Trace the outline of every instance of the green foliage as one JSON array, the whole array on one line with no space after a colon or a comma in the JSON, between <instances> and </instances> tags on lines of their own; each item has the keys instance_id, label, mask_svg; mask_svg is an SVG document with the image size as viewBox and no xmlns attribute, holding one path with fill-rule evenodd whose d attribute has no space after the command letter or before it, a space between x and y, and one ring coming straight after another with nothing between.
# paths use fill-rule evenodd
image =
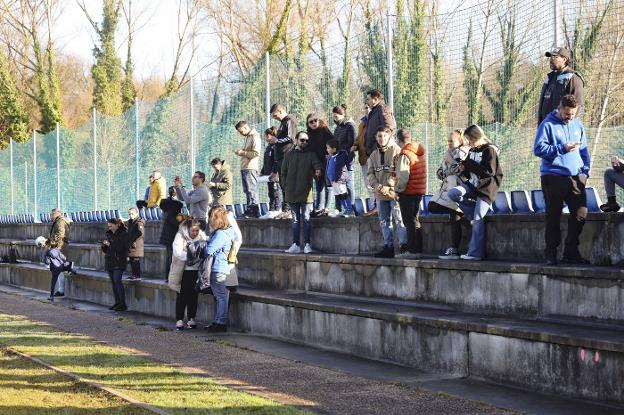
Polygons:
<instances>
[{"instance_id":1,"label":"green foliage","mask_svg":"<svg viewBox=\"0 0 624 415\"><path fill-rule=\"evenodd\" d=\"M362 93L374 88L379 89L382 93L387 94L388 88L386 42L382 30L381 24L374 19L371 11L369 2L367 1L364 8L365 26L367 36L365 45L359 56L359 64L364 70L368 78L369 82L362 85Z\"/></svg>"},{"instance_id":2,"label":"green foliage","mask_svg":"<svg viewBox=\"0 0 624 415\"><path fill-rule=\"evenodd\" d=\"M464 79L463 84L466 96L467 112L468 118L467 123L468 125L477 123L483 118L482 106L480 100L480 91L479 78L472 55L472 41L473 31L472 20L469 25L467 40L463 50L463 67Z\"/></svg>"},{"instance_id":3,"label":"green foliage","mask_svg":"<svg viewBox=\"0 0 624 415\"><path fill-rule=\"evenodd\" d=\"M395 110L398 126L411 126L426 121L426 90L425 86L427 82L426 69L427 62L426 55L425 23L424 19L425 9L425 2L420 0L407 0L407 18L402 17L404 13L403 6L405 0L397 0L397 25L394 40L394 59L396 63L395 72L395 80L394 87L396 108L400 107L401 111Z\"/></svg>"},{"instance_id":4,"label":"green foliage","mask_svg":"<svg viewBox=\"0 0 624 415\"><path fill-rule=\"evenodd\" d=\"M122 70L121 61L117 54L115 47L115 34L119 21L121 3L117 0L104 0L103 5L103 19L100 26L95 28L99 39L100 45L95 47L93 51L96 62L91 69L92 76L95 83L93 93L93 104L99 113L112 116L120 115L124 107L122 103L122 78L121 74Z\"/></svg>"},{"instance_id":5,"label":"green foliage","mask_svg":"<svg viewBox=\"0 0 624 415\"><path fill-rule=\"evenodd\" d=\"M36 99L41 115L40 128L40 132L47 133L54 130L57 124L63 124L60 94L59 80L55 68L53 45L49 42L45 52L45 56L37 39L35 36L33 44L33 50L36 62L35 77L38 87L38 92Z\"/></svg>"},{"instance_id":6,"label":"green foliage","mask_svg":"<svg viewBox=\"0 0 624 415\"><path fill-rule=\"evenodd\" d=\"M125 76L121 86L121 91L122 111L125 112L132 108L135 103L136 97L136 91L133 80L133 65L131 57L131 49L128 45L128 53L125 67L124 72Z\"/></svg>"},{"instance_id":7,"label":"green foliage","mask_svg":"<svg viewBox=\"0 0 624 415\"><path fill-rule=\"evenodd\" d=\"M8 145L9 137L18 142L22 142L27 141L30 137L28 129L28 114L25 112L17 86L15 77L9 66L6 55L0 49L0 148L4 148Z\"/></svg>"}]
</instances>

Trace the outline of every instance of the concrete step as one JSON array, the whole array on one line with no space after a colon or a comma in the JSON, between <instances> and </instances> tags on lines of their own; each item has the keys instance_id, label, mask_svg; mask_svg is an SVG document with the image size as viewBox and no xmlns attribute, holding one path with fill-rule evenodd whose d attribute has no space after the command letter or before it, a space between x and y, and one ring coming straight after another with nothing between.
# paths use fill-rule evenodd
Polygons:
<instances>
[{"instance_id":1,"label":"concrete step","mask_svg":"<svg viewBox=\"0 0 624 415\"><path fill-rule=\"evenodd\" d=\"M486 217L486 254L489 259L500 260L519 260L534 261L543 259L544 239L544 216L539 214L517 215L494 215ZM380 249L382 241L378 218L317 218L312 220L312 246L322 252L353 255L369 254ZM597 265L617 264L624 260L624 253L620 248L624 243L624 213L609 214L593 213L588 215L579 247L581 254ZM290 220L281 220L244 219L238 221L246 247L285 249L292 243ZM421 218L425 253L437 255L450 245L450 230L444 214ZM0 226L0 238L22 240L49 234L50 224L16 224ZM104 237L105 223L72 223L69 240L79 243L97 243ZM161 222L147 222L145 228L145 241L149 244L159 244ZM469 240L469 231L465 231L462 245L465 251ZM564 214L561 225L564 235L567 228L567 218Z\"/></svg>"},{"instance_id":2,"label":"concrete step","mask_svg":"<svg viewBox=\"0 0 624 415\"><path fill-rule=\"evenodd\" d=\"M562 322L496 317L480 314L419 307L412 304L374 299L352 298L292 291L241 289L232 297L230 316L233 327L243 331L352 355L416 368L423 372L465 377L566 396L624 403L624 385L621 381L624 365L624 330L590 325L567 324ZM172 318L176 296L161 280L126 281L128 306L133 310L158 316ZM110 284L104 272L86 271L68 279L66 293L71 298L103 304L112 304ZM49 282L49 272L41 266L33 264L0 264L0 282L45 290ZM202 295L198 318L204 321L211 321L212 299Z\"/></svg>"},{"instance_id":3,"label":"concrete step","mask_svg":"<svg viewBox=\"0 0 624 415\"><path fill-rule=\"evenodd\" d=\"M414 386L463 398L485 402L499 407L521 412L539 415L568 415L573 413L579 415L613 415L622 413L624 406L618 405L609 405L543 394L469 378L426 373L408 367L365 359L350 355L321 349L268 337L232 331L220 334L207 334L202 330L186 331L179 334L200 337L231 346L253 351L370 379ZM131 321L139 325L148 325L160 330L171 328L172 320L131 311L123 313L125 321ZM67 298L59 298L57 304L77 310L100 314L110 314L115 320L119 313L108 310L105 306ZM40 291L4 285L0 285L0 291L39 301L45 301L45 294Z\"/></svg>"},{"instance_id":4,"label":"concrete step","mask_svg":"<svg viewBox=\"0 0 624 415\"><path fill-rule=\"evenodd\" d=\"M276 250L242 249L239 253L238 275L241 282L253 287L298 290L331 294L382 298L405 301L454 310L497 315L515 314L527 318L558 318L609 324L624 324L624 269L612 267L580 266L547 266L535 263L488 261L477 262L440 260L435 257L416 259L405 258L383 259L370 257L328 254L287 254ZM68 246L68 257L79 267L96 270L104 268L104 256L98 244L74 243ZM164 280L166 267L165 248L159 245L146 245L142 268L144 275ZM34 241L21 241L16 243L23 259L34 262L40 261L41 250L34 245ZM9 240L0 240L0 252L8 247Z\"/></svg>"}]
</instances>

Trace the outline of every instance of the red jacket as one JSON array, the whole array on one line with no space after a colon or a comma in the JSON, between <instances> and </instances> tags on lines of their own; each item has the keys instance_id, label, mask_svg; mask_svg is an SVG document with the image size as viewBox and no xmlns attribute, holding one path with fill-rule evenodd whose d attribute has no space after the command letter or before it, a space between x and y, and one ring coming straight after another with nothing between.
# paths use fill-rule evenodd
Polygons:
<instances>
[{"instance_id":1,"label":"red jacket","mask_svg":"<svg viewBox=\"0 0 624 415\"><path fill-rule=\"evenodd\" d=\"M405 195L423 195L426 193L427 177L427 168L424 147L418 143L409 143L402 148L397 161L395 164L396 188L397 193Z\"/></svg>"}]
</instances>

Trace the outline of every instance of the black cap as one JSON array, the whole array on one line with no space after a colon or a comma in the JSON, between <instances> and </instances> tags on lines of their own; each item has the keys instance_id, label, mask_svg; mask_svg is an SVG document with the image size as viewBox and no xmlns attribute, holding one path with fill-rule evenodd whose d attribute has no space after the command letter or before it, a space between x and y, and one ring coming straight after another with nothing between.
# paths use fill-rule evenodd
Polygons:
<instances>
[{"instance_id":1,"label":"black cap","mask_svg":"<svg viewBox=\"0 0 624 415\"><path fill-rule=\"evenodd\" d=\"M570 60L570 54L567 48L561 47L556 47L546 52L545 55L547 57L551 57L552 55L556 55L561 56Z\"/></svg>"}]
</instances>

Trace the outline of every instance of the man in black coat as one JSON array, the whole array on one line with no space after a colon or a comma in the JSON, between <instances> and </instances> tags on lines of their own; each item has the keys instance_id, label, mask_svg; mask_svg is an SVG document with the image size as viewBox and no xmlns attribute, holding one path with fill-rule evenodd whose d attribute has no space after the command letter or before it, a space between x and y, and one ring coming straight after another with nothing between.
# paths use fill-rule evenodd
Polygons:
<instances>
[{"instance_id":1,"label":"man in black coat","mask_svg":"<svg viewBox=\"0 0 624 415\"><path fill-rule=\"evenodd\" d=\"M539 103L537 116L538 120L538 126L552 111L558 107L562 97L570 94L574 95L579 105L578 111L576 117L581 118L584 108L584 81L581 75L570 67L571 63L571 59L569 51L566 48L558 47L544 53L549 59L549 63L551 71L548 75L542 87Z\"/></svg>"},{"instance_id":2,"label":"man in black coat","mask_svg":"<svg viewBox=\"0 0 624 415\"><path fill-rule=\"evenodd\" d=\"M164 277L167 280L172 259L172 245L179 228L180 223L177 218L183 207L183 203L177 200L175 187L171 186L168 191L169 195L168 198L161 200L160 207L162 211L162 225L159 243L160 244L165 246L167 255L166 260L166 273Z\"/></svg>"},{"instance_id":3,"label":"man in black coat","mask_svg":"<svg viewBox=\"0 0 624 415\"><path fill-rule=\"evenodd\" d=\"M129 219L126 224L128 235L128 258L130 263L132 274L128 279L133 280L141 280L141 269L140 262L144 255L144 233L145 221L139 217L138 209L133 207L129 209L128 213L129 215Z\"/></svg>"}]
</instances>

